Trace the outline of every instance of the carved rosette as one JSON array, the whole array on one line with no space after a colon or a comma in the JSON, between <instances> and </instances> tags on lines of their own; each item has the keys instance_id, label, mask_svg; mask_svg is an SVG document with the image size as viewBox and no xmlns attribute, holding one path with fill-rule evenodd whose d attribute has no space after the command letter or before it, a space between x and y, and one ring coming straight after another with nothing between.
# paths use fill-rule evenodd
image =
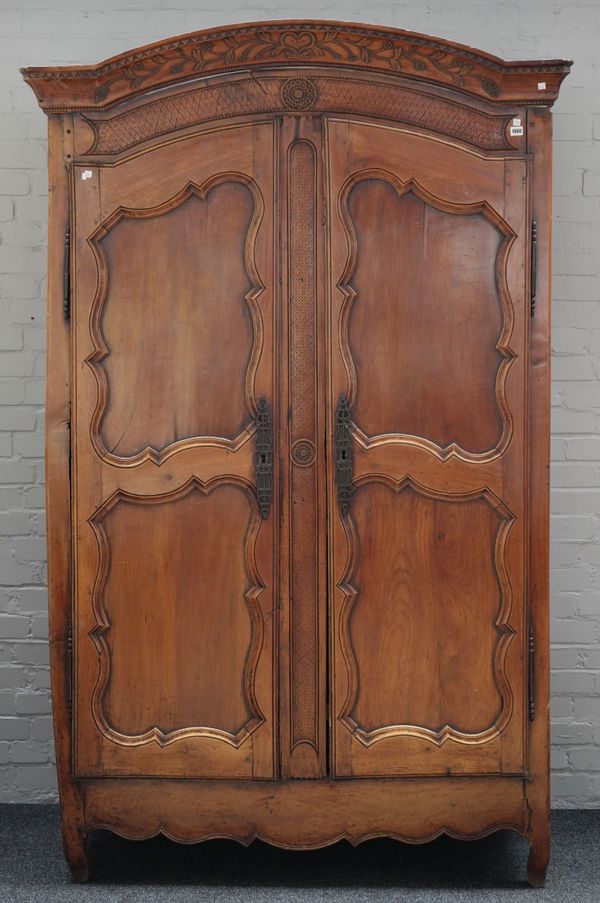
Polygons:
<instances>
[{"instance_id":1,"label":"carved rosette","mask_svg":"<svg viewBox=\"0 0 600 903\"><path fill-rule=\"evenodd\" d=\"M316 450L315 449L314 443L309 440L297 440L292 447L291 452L291 457L294 464L300 467L305 467L309 466L314 462Z\"/></svg>"},{"instance_id":2,"label":"carved rosette","mask_svg":"<svg viewBox=\"0 0 600 903\"><path fill-rule=\"evenodd\" d=\"M304 111L311 108L314 104L317 98L317 90L314 81L303 77L297 77L284 80L280 89L280 95L283 105L291 110Z\"/></svg>"}]
</instances>

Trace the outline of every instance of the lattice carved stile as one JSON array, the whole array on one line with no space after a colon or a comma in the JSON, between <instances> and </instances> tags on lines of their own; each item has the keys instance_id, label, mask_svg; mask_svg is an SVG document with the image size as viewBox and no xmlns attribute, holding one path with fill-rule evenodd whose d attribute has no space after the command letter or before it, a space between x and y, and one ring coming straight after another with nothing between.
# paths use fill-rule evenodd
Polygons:
<instances>
[{"instance_id":1,"label":"lattice carved stile","mask_svg":"<svg viewBox=\"0 0 600 903\"><path fill-rule=\"evenodd\" d=\"M291 507L291 613L292 743L292 751L298 743L307 743L318 747L318 730L315 718L318 710L318 667L317 663L318 597L316 538L317 479L315 461L316 421L316 372L315 209L316 171L315 148L309 141L297 141L290 146L288 156L290 269L289 273L290 399L291 423L290 435L292 467L290 477Z\"/></svg>"},{"instance_id":2,"label":"lattice carved stile","mask_svg":"<svg viewBox=\"0 0 600 903\"><path fill-rule=\"evenodd\" d=\"M281 152L280 189L284 197L282 208L282 384L281 388L282 452L286 464L283 479L283 495L289 515L282 521L282 543L285 547L282 563L281 693L282 697L281 742L281 775L296 779L318 779L327 774L326 698L326 604L324 562L325 527L324 522L324 458L323 389L324 359L323 350L322 239L322 215L319 195L320 123L309 112L304 121L289 117L282 121L280 134ZM291 78L287 86L295 92L293 104L302 106L313 97L310 84Z\"/></svg>"}]
</instances>

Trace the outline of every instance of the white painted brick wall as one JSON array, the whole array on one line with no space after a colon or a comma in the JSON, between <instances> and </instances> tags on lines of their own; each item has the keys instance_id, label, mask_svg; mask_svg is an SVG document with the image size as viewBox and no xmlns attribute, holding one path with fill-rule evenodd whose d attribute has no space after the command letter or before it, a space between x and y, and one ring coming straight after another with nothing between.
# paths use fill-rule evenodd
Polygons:
<instances>
[{"instance_id":1,"label":"white painted brick wall","mask_svg":"<svg viewBox=\"0 0 600 903\"><path fill-rule=\"evenodd\" d=\"M565 57L577 61L555 108L554 291L553 564L553 793L554 805L600 807L600 344L600 2L568 0L403 0L394 3L375 0L257 0L248 4L228 0L0 0L0 801L53 800L55 791L46 646L47 614L43 497L43 411L46 221L46 119L17 71L20 65L88 63L169 35L230 22L301 16L373 22L421 31L468 43L508 58Z\"/></svg>"}]
</instances>

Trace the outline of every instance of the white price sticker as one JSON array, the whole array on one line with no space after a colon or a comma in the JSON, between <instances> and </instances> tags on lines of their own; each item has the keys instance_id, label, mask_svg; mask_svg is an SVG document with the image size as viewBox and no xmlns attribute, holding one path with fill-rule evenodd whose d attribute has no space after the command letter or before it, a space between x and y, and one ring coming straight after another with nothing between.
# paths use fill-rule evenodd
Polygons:
<instances>
[{"instance_id":1,"label":"white price sticker","mask_svg":"<svg viewBox=\"0 0 600 903\"><path fill-rule=\"evenodd\" d=\"M510 137L520 136L524 136L524 129L521 122L521 119L514 117L510 129Z\"/></svg>"}]
</instances>

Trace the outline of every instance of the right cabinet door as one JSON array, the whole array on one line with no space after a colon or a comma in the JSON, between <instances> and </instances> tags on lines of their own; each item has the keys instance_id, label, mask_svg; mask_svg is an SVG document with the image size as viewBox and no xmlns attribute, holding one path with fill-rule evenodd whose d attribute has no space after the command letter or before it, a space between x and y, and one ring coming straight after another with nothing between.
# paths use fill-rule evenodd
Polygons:
<instances>
[{"instance_id":1,"label":"right cabinet door","mask_svg":"<svg viewBox=\"0 0 600 903\"><path fill-rule=\"evenodd\" d=\"M527 612L525 598L527 499L527 239L528 235L527 162L522 156L488 157L397 128L331 119L326 123L330 282L329 483L331 638L331 764L334 775L518 774L525 770Z\"/></svg>"}]
</instances>

